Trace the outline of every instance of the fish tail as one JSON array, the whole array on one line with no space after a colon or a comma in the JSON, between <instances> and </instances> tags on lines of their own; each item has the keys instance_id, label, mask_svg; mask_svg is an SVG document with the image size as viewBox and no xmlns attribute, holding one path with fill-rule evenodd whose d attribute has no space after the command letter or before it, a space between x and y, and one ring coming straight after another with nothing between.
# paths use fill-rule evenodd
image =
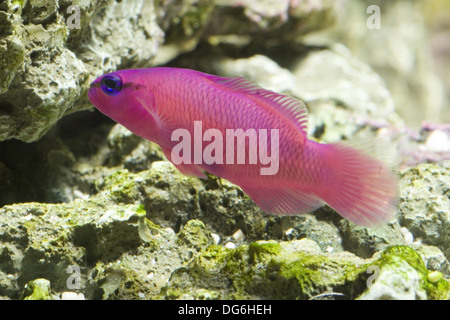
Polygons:
<instances>
[{"instance_id":1,"label":"fish tail","mask_svg":"<svg viewBox=\"0 0 450 320\"><path fill-rule=\"evenodd\" d=\"M342 216L359 225L368 226L373 226L391 220L395 213L399 198L397 178L390 168L386 163L363 151L341 143L329 144L324 146L327 168L325 178L323 191L320 196L328 205L334 209Z\"/></svg>"}]
</instances>

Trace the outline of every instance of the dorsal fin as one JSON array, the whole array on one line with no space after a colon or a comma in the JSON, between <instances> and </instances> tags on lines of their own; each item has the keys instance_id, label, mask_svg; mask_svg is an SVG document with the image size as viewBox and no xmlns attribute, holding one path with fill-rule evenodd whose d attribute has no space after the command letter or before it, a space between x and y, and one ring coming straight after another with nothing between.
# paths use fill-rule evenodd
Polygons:
<instances>
[{"instance_id":1,"label":"dorsal fin","mask_svg":"<svg viewBox=\"0 0 450 320\"><path fill-rule=\"evenodd\" d=\"M210 75L206 75L207 78L215 83L233 91L235 91L243 94L252 95L259 99L263 100L290 120L306 135L307 133L307 128L308 114L306 106L303 102L295 98L279 94L262 88L256 84L242 77L232 78L226 78Z\"/></svg>"}]
</instances>

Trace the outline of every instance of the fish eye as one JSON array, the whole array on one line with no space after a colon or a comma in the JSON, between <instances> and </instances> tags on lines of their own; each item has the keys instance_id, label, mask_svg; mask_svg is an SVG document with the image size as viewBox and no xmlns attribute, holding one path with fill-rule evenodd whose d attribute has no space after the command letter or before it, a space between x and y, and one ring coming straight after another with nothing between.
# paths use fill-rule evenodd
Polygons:
<instances>
[{"instance_id":1,"label":"fish eye","mask_svg":"<svg viewBox=\"0 0 450 320\"><path fill-rule=\"evenodd\" d=\"M107 75L102 78L101 82L101 88L104 93L108 95L115 95L119 93L122 89L122 80L119 76L115 75Z\"/></svg>"}]
</instances>

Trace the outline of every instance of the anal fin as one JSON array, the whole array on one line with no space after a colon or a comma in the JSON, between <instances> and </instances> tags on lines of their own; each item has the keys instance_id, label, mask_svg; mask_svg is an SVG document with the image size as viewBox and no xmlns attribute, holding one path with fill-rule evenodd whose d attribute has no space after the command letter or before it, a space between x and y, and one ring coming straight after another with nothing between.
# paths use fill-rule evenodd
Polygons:
<instances>
[{"instance_id":1,"label":"anal fin","mask_svg":"<svg viewBox=\"0 0 450 320\"><path fill-rule=\"evenodd\" d=\"M311 212L324 205L324 202L317 196L298 189L286 188L269 188L247 187L241 187L245 193L265 212L273 214L288 215L292 215Z\"/></svg>"}]
</instances>

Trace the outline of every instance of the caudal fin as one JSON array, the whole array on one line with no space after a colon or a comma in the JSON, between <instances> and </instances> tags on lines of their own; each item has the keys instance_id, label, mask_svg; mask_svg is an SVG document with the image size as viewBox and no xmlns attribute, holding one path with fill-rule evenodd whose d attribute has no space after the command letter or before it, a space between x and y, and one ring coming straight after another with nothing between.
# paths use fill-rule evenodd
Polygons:
<instances>
[{"instance_id":1,"label":"caudal fin","mask_svg":"<svg viewBox=\"0 0 450 320\"><path fill-rule=\"evenodd\" d=\"M336 210L339 214L357 224L365 226L373 226L391 220L395 213L398 202L398 186L397 179L388 165L372 156L347 145L338 143L327 145L327 156L330 172L324 192L320 196L328 205Z\"/></svg>"}]
</instances>

